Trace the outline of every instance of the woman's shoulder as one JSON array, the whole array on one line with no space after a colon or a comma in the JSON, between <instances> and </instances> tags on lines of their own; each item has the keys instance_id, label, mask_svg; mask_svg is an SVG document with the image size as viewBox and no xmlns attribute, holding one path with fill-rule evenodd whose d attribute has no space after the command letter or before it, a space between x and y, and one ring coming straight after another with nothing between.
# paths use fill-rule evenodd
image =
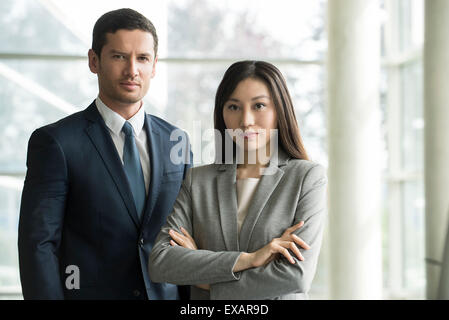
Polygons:
<instances>
[{"instance_id":1,"label":"woman's shoulder","mask_svg":"<svg viewBox=\"0 0 449 320\"><path fill-rule=\"evenodd\" d=\"M317 170L325 170L324 166L316 162L309 160L290 158L286 165L287 167L295 170L308 171L312 169Z\"/></svg>"},{"instance_id":2,"label":"woman's shoulder","mask_svg":"<svg viewBox=\"0 0 449 320\"><path fill-rule=\"evenodd\" d=\"M189 170L194 174L200 174L213 173L217 171L221 165L213 163L211 164L209 164L191 167Z\"/></svg>"},{"instance_id":3,"label":"woman's shoulder","mask_svg":"<svg viewBox=\"0 0 449 320\"><path fill-rule=\"evenodd\" d=\"M300 159L290 159L287 163L284 170L287 173L294 175L299 178L299 177L304 178L312 178L313 180L318 179L322 179L322 178L326 179L326 168L322 165L316 162L308 160Z\"/></svg>"},{"instance_id":4,"label":"woman's shoulder","mask_svg":"<svg viewBox=\"0 0 449 320\"><path fill-rule=\"evenodd\" d=\"M217 174L221 165L212 163L212 164L203 165L197 166L192 167L188 169L187 174L188 179L192 179L196 181L200 180L209 179Z\"/></svg>"}]
</instances>

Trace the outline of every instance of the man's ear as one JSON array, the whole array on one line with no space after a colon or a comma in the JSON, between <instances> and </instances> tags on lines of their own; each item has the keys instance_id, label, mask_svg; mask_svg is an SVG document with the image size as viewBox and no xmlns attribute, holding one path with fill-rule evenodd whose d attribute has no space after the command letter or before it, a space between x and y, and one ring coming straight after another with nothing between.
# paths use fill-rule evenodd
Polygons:
<instances>
[{"instance_id":1,"label":"man's ear","mask_svg":"<svg viewBox=\"0 0 449 320\"><path fill-rule=\"evenodd\" d=\"M156 65L158 60L158 56L156 54L155 60L154 58L153 68L151 76L151 78L155 78L154 77L156 73Z\"/></svg>"},{"instance_id":2,"label":"man's ear","mask_svg":"<svg viewBox=\"0 0 449 320\"><path fill-rule=\"evenodd\" d=\"M97 74L99 69L99 58L95 52L91 49L89 49L88 54L88 62L90 70L92 73Z\"/></svg>"}]
</instances>

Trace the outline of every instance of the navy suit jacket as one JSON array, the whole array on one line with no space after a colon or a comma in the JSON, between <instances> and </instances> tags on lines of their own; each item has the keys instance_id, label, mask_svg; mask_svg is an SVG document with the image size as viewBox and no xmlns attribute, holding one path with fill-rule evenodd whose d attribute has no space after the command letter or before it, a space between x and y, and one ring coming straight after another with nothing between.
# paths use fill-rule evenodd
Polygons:
<instances>
[{"instance_id":1,"label":"navy suit jacket","mask_svg":"<svg viewBox=\"0 0 449 320\"><path fill-rule=\"evenodd\" d=\"M151 282L148 273L148 257L157 235L167 216L171 211L187 169L191 166L192 160L187 134L175 141L170 141L170 134L177 128L157 117L146 114L144 127L147 133L151 168L149 189L142 222L138 218L131 191L119 155L94 101L87 109L69 116L55 123L37 129L30 138L27 159L27 170L21 202L18 239L20 274L24 299L179 299L178 286ZM71 289L66 284L75 273L66 267L73 265L79 269L80 289ZM183 147L186 155L180 163L173 163L169 157L173 146L178 151Z\"/></svg>"}]
</instances>

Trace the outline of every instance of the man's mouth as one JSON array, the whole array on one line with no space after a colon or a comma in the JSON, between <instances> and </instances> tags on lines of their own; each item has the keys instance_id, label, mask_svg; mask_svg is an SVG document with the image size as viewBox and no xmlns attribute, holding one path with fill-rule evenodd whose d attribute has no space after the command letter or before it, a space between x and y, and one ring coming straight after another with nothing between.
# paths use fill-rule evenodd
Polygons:
<instances>
[{"instance_id":1,"label":"man's mouth","mask_svg":"<svg viewBox=\"0 0 449 320\"><path fill-rule=\"evenodd\" d=\"M126 81L122 81L124 82L120 82L120 86L121 86L129 90L133 90L141 86L140 85L140 84L136 82Z\"/></svg>"}]
</instances>

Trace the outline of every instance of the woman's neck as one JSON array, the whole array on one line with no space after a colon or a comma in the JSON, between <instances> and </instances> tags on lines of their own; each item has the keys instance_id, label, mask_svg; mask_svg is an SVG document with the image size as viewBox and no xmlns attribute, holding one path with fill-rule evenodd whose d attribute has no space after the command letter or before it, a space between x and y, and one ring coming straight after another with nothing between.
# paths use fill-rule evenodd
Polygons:
<instances>
[{"instance_id":1,"label":"woman's neck","mask_svg":"<svg viewBox=\"0 0 449 320\"><path fill-rule=\"evenodd\" d=\"M257 164L242 164L237 166L237 179L258 178L260 178L261 174L261 170L265 167L264 166Z\"/></svg>"},{"instance_id":2,"label":"woman's neck","mask_svg":"<svg viewBox=\"0 0 449 320\"><path fill-rule=\"evenodd\" d=\"M267 167L269 158L264 159L260 159L257 154L252 154L248 152L245 152L244 155L243 163L237 165L237 179L256 178L260 178L263 168Z\"/></svg>"}]
</instances>

